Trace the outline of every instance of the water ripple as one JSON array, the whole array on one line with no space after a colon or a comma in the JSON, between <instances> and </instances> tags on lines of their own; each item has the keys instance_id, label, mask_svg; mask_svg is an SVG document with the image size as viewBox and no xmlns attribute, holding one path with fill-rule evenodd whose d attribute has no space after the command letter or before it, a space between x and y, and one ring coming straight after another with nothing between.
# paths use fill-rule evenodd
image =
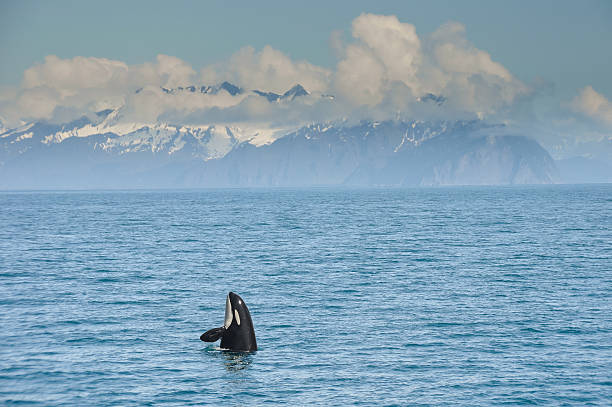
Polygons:
<instances>
[{"instance_id":1,"label":"water ripple","mask_svg":"<svg viewBox=\"0 0 612 407\"><path fill-rule=\"evenodd\" d=\"M0 193L0 404L9 405L347 405L612 405L612 215L611 185L503 188L247 190L217 190L170 192L62 192ZM260 350L252 354L229 353L198 340L204 330L222 325L225 294L231 290L239 292L251 308Z\"/></svg>"}]
</instances>

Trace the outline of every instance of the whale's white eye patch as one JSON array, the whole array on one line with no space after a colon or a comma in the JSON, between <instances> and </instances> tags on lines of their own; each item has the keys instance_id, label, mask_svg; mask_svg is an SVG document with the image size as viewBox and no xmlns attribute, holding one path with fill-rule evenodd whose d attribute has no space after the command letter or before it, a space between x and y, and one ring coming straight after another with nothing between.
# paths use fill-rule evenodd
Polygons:
<instances>
[{"instance_id":1,"label":"whale's white eye patch","mask_svg":"<svg viewBox=\"0 0 612 407\"><path fill-rule=\"evenodd\" d=\"M237 310L234 310L234 313L235 319L238 325L240 325L240 318L238 313Z\"/></svg>"}]
</instances>

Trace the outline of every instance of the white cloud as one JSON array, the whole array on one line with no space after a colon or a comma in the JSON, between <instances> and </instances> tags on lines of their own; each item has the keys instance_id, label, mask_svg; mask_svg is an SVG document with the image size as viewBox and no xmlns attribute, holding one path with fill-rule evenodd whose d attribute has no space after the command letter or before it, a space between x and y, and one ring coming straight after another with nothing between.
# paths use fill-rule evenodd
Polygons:
<instances>
[{"instance_id":1,"label":"white cloud","mask_svg":"<svg viewBox=\"0 0 612 407\"><path fill-rule=\"evenodd\" d=\"M173 117L179 118L195 112L213 108L226 108L237 105L246 97L242 95L233 96L226 92L220 92L217 94L208 94L197 92L190 92L186 91L169 94L165 93L159 86L148 85L140 91L126 96L126 102L122 112L124 120L149 123L159 120L162 115L169 114Z\"/></svg>"},{"instance_id":2,"label":"white cloud","mask_svg":"<svg viewBox=\"0 0 612 407\"><path fill-rule=\"evenodd\" d=\"M18 97L17 106L21 111L26 112L33 117L41 117L46 118L50 117L57 105L57 101L62 98L55 89L43 87L27 89Z\"/></svg>"},{"instance_id":3,"label":"white cloud","mask_svg":"<svg viewBox=\"0 0 612 407\"><path fill-rule=\"evenodd\" d=\"M45 87L56 89L63 95L68 95L87 89L124 89L128 87L135 88L153 85L173 87L192 84L196 73L190 65L178 58L160 54L153 63L149 62L139 65L130 66L120 61L102 58L78 56L70 59L62 59L53 55L46 56L44 63L35 65L25 71L22 87L26 89Z\"/></svg>"},{"instance_id":4,"label":"white cloud","mask_svg":"<svg viewBox=\"0 0 612 407\"><path fill-rule=\"evenodd\" d=\"M358 104L374 106L382 102L385 95L389 90L393 81L400 81L416 93L420 87L416 76L421 60L420 42L413 25L401 22L394 16L384 16L369 14L362 14L353 21L352 28L352 34L356 42L347 46L344 57L338 64L335 79L336 89L348 99Z\"/></svg>"},{"instance_id":5,"label":"white cloud","mask_svg":"<svg viewBox=\"0 0 612 407\"><path fill-rule=\"evenodd\" d=\"M196 72L188 63L176 57L161 54L157 56L155 63L146 63L130 67L130 72L129 83L141 86L154 85L169 88L174 88L180 86L188 86L196 83Z\"/></svg>"},{"instance_id":6,"label":"white cloud","mask_svg":"<svg viewBox=\"0 0 612 407\"><path fill-rule=\"evenodd\" d=\"M21 120L40 119L51 119L55 110L59 108L67 109L82 113L87 112L96 105L105 104L117 105L121 103L123 94L128 83L129 67L125 63L104 58L86 57L77 57L70 59L62 59L53 55L46 57L43 63L35 65L25 71L20 89L14 91L10 102L6 101L0 102L0 114L7 116L7 122L11 124L17 123Z\"/></svg>"},{"instance_id":7,"label":"white cloud","mask_svg":"<svg viewBox=\"0 0 612 407\"><path fill-rule=\"evenodd\" d=\"M195 120L199 117L236 117L242 113L247 120L272 120L274 115L283 115L283 120L305 120L330 119L331 113L344 117L371 116L430 115L432 111L447 116L469 114L484 116L503 110L530 92L529 88L519 81L502 65L467 40L464 27L457 23L446 24L430 35L419 38L414 25L400 21L394 16L362 14L352 22L352 41L345 43L337 31L329 40L339 58L335 72L304 61L296 61L280 51L267 46L258 51L251 47L242 48L224 62L205 67L198 73L187 62L172 56L158 55L155 61L132 66L121 61L92 57L79 57L64 59L52 55L45 58L44 62L27 69L20 88L0 94L0 115L7 124L34 119L58 119L59 111L63 120L68 115L78 116L111 107L121 107L124 120L153 121L168 118ZM168 95L161 88L170 88L218 84L225 80L244 88L283 93L298 82L314 95L283 106L269 106L266 100L248 95L232 96L222 91L215 95L196 92L176 92ZM444 106L426 106L416 99L428 93L445 96ZM338 97L332 102L314 96L329 92ZM606 118L608 110L598 108Z\"/></svg>"},{"instance_id":8,"label":"white cloud","mask_svg":"<svg viewBox=\"0 0 612 407\"><path fill-rule=\"evenodd\" d=\"M361 46L367 47L378 60L385 66L387 79L391 81L401 81L414 90L419 86L416 78L416 74L421 63L421 46L414 25L406 23L402 23L394 16L384 16L368 14L364 14L353 20L353 36L362 42Z\"/></svg>"},{"instance_id":9,"label":"white cloud","mask_svg":"<svg viewBox=\"0 0 612 407\"><path fill-rule=\"evenodd\" d=\"M372 53L362 47L354 45L349 45L346 50L346 58L339 62L335 79L336 83L336 90L348 98L347 99L357 104L368 105L376 105L381 102L384 96L383 86L385 85L385 67Z\"/></svg>"},{"instance_id":10,"label":"white cloud","mask_svg":"<svg viewBox=\"0 0 612 407\"><path fill-rule=\"evenodd\" d=\"M570 107L575 111L584 115L603 122L612 125L612 103L601 94L595 91L591 86L587 86L581 90L581 91L573 100Z\"/></svg>"},{"instance_id":11,"label":"white cloud","mask_svg":"<svg viewBox=\"0 0 612 407\"><path fill-rule=\"evenodd\" d=\"M531 91L527 86L517 79L504 67L500 63L493 61L488 53L477 48L465 38L465 27L458 23L447 23L434 32L427 40L427 62L421 75L425 86L430 92L442 94L448 98L449 103L455 107L482 114L491 114L503 108L511 105L522 97L527 96Z\"/></svg>"},{"instance_id":12,"label":"white cloud","mask_svg":"<svg viewBox=\"0 0 612 407\"><path fill-rule=\"evenodd\" d=\"M465 28L459 23L445 24L429 36L420 40L413 25L401 22L394 16L363 14L354 20L352 34L355 41L347 46L343 57L338 64L335 80L336 90L348 100L358 105L376 106L384 102L394 105L387 107L405 108L411 104L396 98L398 84L402 84L411 91L414 98L429 93L446 96L448 106L454 110L476 113L480 115L491 114L530 93L529 88L517 79L501 64L492 60L489 54L473 46L465 37ZM401 103L393 103L394 99Z\"/></svg>"},{"instance_id":13,"label":"white cloud","mask_svg":"<svg viewBox=\"0 0 612 407\"><path fill-rule=\"evenodd\" d=\"M465 39L465 27L461 24L453 22L442 26L431 35L431 40L433 44L433 55L439 67L449 73L474 74L479 74L495 76L506 81L512 81L512 74L500 64L491 60L490 54L476 48Z\"/></svg>"},{"instance_id":14,"label":"white cloud","mask_svg":"<svg viewBox=\"0 0 612 407\"><path fill-rule=\"evenodd\" d=\"M0 113L8 124L17 125L21 120L52 119L61 111L61 120L65 120L70 111L73 118L107 108L125 107L126 112L135 117L156 120L154 113L160 114L169 109L182 109L191 110L208 106L223 106L228 104L228 95L224 92L214 96L199 93L175 95L164 95L160 87L172 88L197 84L196 72L188 63L178 58L165 55L158 55L155 61L137 65L128 65L121 61L92 57L79 57L64 59L51 55L46 57L43 63L35 65L25 71L20 89L12 91L10 96L0 98Z\"/></svg>"},{"instance_id":15,"label":"white cloud","mask_svg":"<svg viewBox=\"0 0 612 407\"><path fill-rule=\"evenodd\" d=\"M64 94L71 94L82 89L106 87L113 82L125 82L129 68L124 62L100 58L79 56L71 59L62 59L54 55L50 55L45 58L45 63L33 66L25 71L22 86L26 89L45 87L55 89Z\"/></svg>"},{"instance_id":16,"label":"white cloud","mask_svg":"<svg viewBox=\"0 0 612 407\"><path fill-rule=\"evenodd\" d=\"M281 52L268 46L257 52L251 47L242 48L225 63L207 67L202 70L199 77L196 72L187 62L172 56L158 55L155 61L137 65L129 65L121 61L90 57L79 57L64 59L51 55L46 57L43 63L35 65L24 72L24 77L20 88L2 92L0 99L0 116L8 125L17 125L23 120L54 119L61 110L61 121L71 114L75 117L108 108L122 107L122 116L125 120L156 121L162 116L179 118L212 108L223 109L241 104L247 95L232 95L223 91L213 94L186 91L167 94L161 88L174 89L180 86L214 85L226 80L248 89L256 89L283 93L298 82L311 92L322 92L327 89L331 75L330 71L303 61L294 61ZM251 116L260 110L268 118L268 111L258 100L247 102L243 111Z\"/></svg>"}]
</instances>

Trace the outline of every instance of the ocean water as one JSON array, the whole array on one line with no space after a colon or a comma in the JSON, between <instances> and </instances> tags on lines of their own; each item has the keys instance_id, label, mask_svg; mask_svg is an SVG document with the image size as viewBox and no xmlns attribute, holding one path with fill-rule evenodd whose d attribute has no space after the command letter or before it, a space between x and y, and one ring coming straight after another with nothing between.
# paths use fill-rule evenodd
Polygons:
<instances>
[{"instance_id":1,"label":"ocean water","mask_svg":"<svg viewBox=\"0 0 612 407\"><path fill-rule=\"evenodd\" d=\"M306 405L612 405L612 185L485 188L241 190L98 192L0 192L0 404L7 405ZM250 308L260 350L252 354L229 353L198 339L205 330L223 325L225 295L231 290L240 293Z\"/></svg>"}]
</instances>

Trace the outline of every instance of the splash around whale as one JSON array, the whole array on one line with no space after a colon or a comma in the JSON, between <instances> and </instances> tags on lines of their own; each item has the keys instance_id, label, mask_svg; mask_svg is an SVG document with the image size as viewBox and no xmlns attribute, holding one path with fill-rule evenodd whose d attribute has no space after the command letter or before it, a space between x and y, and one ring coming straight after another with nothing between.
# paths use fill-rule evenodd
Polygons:
<instances>
[{"instance_id":1,"label":"splash around whale","mask_svg":"<svg viewBox=\"0 0 612 407\"><path fill-rule=\"evenodd\" d=\"M239 352L251 352L257 350L257 346L254 329L250 313L243 299L238 295L230 291L226 299L225 319L222 327L210 329L200 336L201 340L207 342L214 342L221 338L221 348L232 351Z\"/></svg>"}]
</instances>

